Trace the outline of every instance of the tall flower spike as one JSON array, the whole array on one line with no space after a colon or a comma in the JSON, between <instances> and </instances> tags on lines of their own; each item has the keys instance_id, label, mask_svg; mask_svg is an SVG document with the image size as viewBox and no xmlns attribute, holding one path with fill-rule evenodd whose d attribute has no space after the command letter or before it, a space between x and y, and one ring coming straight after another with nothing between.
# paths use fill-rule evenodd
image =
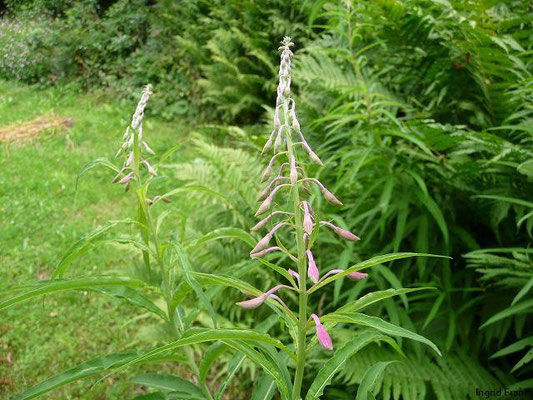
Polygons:
<instances>
[{"instance_id":1,"label":"tall flower spike","mask_svg":"<svg viewBox=\"0 0 533 400\"><path fill-rule=\"evenodd\" d=\"M319 271L314 260L311 250L307 250L306 253L308 260L308 275L312 282L317 283L319 279Z\"/></svg>"},{"instance_id":2,"label":"tall flower spike","mask_svg":"<svg viewBox=\"0 0 533 400\"><path fill-rule=\"evenodd\" d=\"M311 316L315 322L316 330L317 335L319 343L325 348L329 350L333 349L332 341L329 335L321 323L317 315L313 313Z\"/></svg>"}]
</instances>

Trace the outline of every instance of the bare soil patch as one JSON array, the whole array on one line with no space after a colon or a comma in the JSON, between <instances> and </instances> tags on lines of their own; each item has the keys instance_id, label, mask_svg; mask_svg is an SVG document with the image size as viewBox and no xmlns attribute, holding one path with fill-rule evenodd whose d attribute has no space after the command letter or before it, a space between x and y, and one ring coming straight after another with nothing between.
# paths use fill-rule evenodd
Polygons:
<instances>
[{"instance_id":1,"label":"bare soil patch","mask_svg":"<svg viewBox=\"0 0 533 400\"><path fill-rule=\"evenodd\" d=\"M9 125L0 128L0 142L9 141L27 141L37 137L41 133L44 131L60 128L69 128L73 125L74 121L73 119L54 115L42 115L30 121L22 123Z\"/></svg>"}]
</instances>

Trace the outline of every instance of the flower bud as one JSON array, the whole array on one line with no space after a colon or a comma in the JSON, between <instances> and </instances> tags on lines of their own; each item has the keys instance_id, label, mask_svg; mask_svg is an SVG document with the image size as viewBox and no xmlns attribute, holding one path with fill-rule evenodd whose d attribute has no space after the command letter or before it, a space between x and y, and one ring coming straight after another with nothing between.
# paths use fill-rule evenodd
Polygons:
<instances>
[{"instance_id":1,"label":"flower bud","mask_svg":"<svg viewBox=\"0 0 533 400\"><path fill-rule=\"evenodd\" d=\"M319 279L319 272L315 262L312 254L310 250L307 250L306 253L308 260L308 275L311 280L313 283L317 283Z\"/></svg>"},{"instance_id":2,"label":"flower bud","mask_svg":"<svg viewBox=\"0 0 533 400\"><path fill-rule=\"evenodd\" d=\"M267 248L272 237L273 236L269 233L262 238L250 252L251 255Z\"/></svg>"},{"instance_id":3,"label":"flower bud","mask_svg":"<svg viewBox=\"0 0 533 400\"><path fill-rule=\"evenodd\" d=\"M279 152L280 149L282 145L282 137L281 133L283 129L283 127L280 127L274 143L274 150L276 153Z\"/></svg>"},{"instance_id":4,"label":"flower bud","mask_svg":"<svg viewBox=\"0 0 533 400\"><path fill-rule=\"evenodd\" d=\"M120 180L119 183L122 184L126 183L134 176L134 172L132 171L129 173Z\"/></svg>"},{"instance_id":5,"label":"flower bud","mask_svg":"<svg viewBox=\"0 0 533 400\"><path fill-rule=\"evenodd\" d=\"M263 172L261 180L263 182L267 180L271 175L272 173L272 169L271 165L268 165L264 172Z\"/></svg>"},{"instance_id":6,"label":"flower bud","mask_svg":"<svg viewBox=\"0 0 533 400\"><path fill-rule=\"evenodd\" d=\"M155 155L155 153L149 146L149 145L144 141L142 142L145 149L149 154L154 155Z\"/></svg>"},{"instance_id":7,"label":"flower bud","mask_svg":"<svg viewBox=\"0 0 533 400\"><path fill-rule=\"evenodd\" d=\"M295 156L291 156L290 165L290 180L291 184L295 185L298 179L298 174L296 168Z\"/></svg>"},{"instance_id":8,"label":"flower bud","mask_svg":"<svg viewBox=\"0 0 533 400\"><path fill-rule=\"evenodd\" d=\"M271 133L261 152L262 154L268 151L269 151L272 146L273 138L274 140L274 135L276 131L276 129L274 129Z\"/></svg>"},{"instance_id":9,"label":"flower bud","mask_svg":"<svg viewBox=\"0 0 533 400\"><path fill-rule=\"evenodd\" d=\"M311 235L313 228L314 225L311 216L310 211L310 207L307 201L303 201L302 204L303 204L304 212L304 217L303 224L304 230L307 234Z\"/></svg>"},{"instance_id":10,"label":"flower bud","mask_svg":"<svg viewBox=\"0 0 533 400\"><path fill-rule=\"evenodd\" d=\"M357 241L361 239L354 234L347 230L343 229L339 227L336 227L335 232L342 238L349 241Z\"/></svg>"},{"instance_id":11,"label":"flower bud","mask_svg":"<svg viewBox=\"0 0 533 400\"><path fill-rule=\"evenodd\" d=\"M237 303L236 304L241 307L248 309L252 309L256 308L266 301L267 298L273 294L273 293L282 288L287 288L293 290L295 290L291 287L286 285L278 285L273 288L259 296L255 298L245 301Z\"/></svg>"},{"instance_id":12,"label":"flower bud","mask_svg":"<svg viewBox=\"0 0 533 400\"><path fill-rule=\"evenodd\" d=\"M267 211L270 207L272 202L273 197L271 193L261 204L255 214L256 217L262 214Z\"/></svg>"},{"instance_id":13,"label":"flower bud","mask_svg":"<svg viewBox=\"0 0 533 400\"><path fill-rule=\"evenodd\" d=\"M267 254L274 251L281 251L281 248L277 246L273 246L262 250L258 252L250 254L251 258L261 258L265 256Z\"/></svg>"},{"instance_id":14,"label":"flower bud","mask_svg":"<svg viewBox=\"0 0 533 400\"><path fill-rule=\"evenodd\" d=\"M148 162L147 160L143 160L142 163L147 169L151 175L156 176L157 176L157 174L155 170L153 168Z\"/></svg>"},{"instance_id":15,"label":"flower bud","mask_svg":"<svg viewBox=\"0 0 533 400\"><path fill-rule=\"evenodd\" d=\"M331 192L324 187L323 186L321 190L326 200L331 204L341 206L343 205Z\"/></svg>"},{"instance_id":16,"label":"flower bud","mask_svg":"<svg viewBox=\"0 0 533 400\"><path fill-rule=\"evenodd\" d=\"M365 279L369 276L368 275L367 273L357 272L352 272L351 273L347 275L349 279L354 280L360 280Z\"/></svg>"},{"instance_id":17,"label":"flower bud","mask_svg":"<svg viewBox=\"0 0 533 400\"><path fill-rule=\"evenodd\" d=\"M129 167L133 161L134 157L134 153L132 150L129 154L127 159L124 165L125 167Z\"/></svg>"},{"instance_id":18,"label":"flower bud","mask_svg":"<svg viewBox=\"0 0 533 400\"><path fill-rule=\"evenodd\" d=\"M333 349L332 341L329 335L321 323L317 315L313 313L311 316L315 322L316 330L317 335L319 343L325 348L329 350Z\"/></svg>"}]
</instances>

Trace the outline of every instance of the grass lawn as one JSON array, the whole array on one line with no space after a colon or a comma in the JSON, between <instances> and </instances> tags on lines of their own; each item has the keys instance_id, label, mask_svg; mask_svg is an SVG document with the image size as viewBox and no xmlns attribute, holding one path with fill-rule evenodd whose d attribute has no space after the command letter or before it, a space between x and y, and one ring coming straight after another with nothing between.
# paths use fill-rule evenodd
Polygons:
<instances>
[{"instance_id":1,"label":"grass lawn","mask_svg":"<svg viewBox=\"0 0 533 400\"><path fill-rule=\"evenodd\" d=\"M0 128L22 124L42 115L52 115L74 119L71 128L61 127L47 130L29 140L0 141L0 291L16 284L48 278L69 245L108 220L128 217L134 209L127 204L133 197L124 194L122 186L111 184L112 172L104 169L94 169L83 177L76 193L75 186L77 174L85 164L99 157L113 157L120 143L124 129L136 106L92 95L78 95L73 88L45 89L0 82ZM152 329L149 318L139 315L138 310L117 299L100 294L79 291L56 294L17 305L0 312L0 398L7 398L44 379L96 356L118 352L133 347L151 347L145 331ZM95 379L76 382L46 395L46 399L121 399L133 397L136 388L127 381L136 371L132 367L93 386ZM139 261L137 255L126 249L100 247L77 260L72 267L71 274L84 275L130 269ZM158 122L150 118L148 107L145 129L151 147L159 153L184 140L183 128L174 124ZM0 293L0 300L9 297L9 293ZM185 156L177 153L176 161Z\"/></svg>"}]
</instances>

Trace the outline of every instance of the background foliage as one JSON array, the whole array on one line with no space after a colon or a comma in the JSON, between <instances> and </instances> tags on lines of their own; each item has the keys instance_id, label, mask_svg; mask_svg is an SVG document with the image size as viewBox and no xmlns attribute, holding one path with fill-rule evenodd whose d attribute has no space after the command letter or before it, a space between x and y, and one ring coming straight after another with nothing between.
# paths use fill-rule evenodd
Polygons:
<instances>
[{"instance_id":1,"label":"background foliage","mask_svg":"<svg viewBox=\"0 0 533 400\"><path fill-rule=\"evenodd\" d=\"M290 34L297 43L294 78L302 126L307 128L306 136L319 145L317 152L326 163L321 180L332 185L346 206L334 214L335 221L357 233L363 240L354 247L333 239L321 249L316 262L336 260L340 268L371 255L394 251L432 252L453 257L446 263L422 259L394 263L391 268L373 267L370 281L344 286L341 279L330 294L333 303L355 298L371 288L433 286L435 291L383 303L371 311L425 335L447 351L440 360L416 345L404 343L410 361L390 365L378 385L382 398L463 398L472 388L511 385L531 377L533 267L530 248L533 225L533 147L532 8L528 2L487 0L267 1L166 0L72 1L9 1L0 25L0 78L45 86L72 86L91 92L98 89L129 100L146 81L154 84L156 93L151 111L163 119L203 120L187 147L189 158L168 163L168 171L178 179L224 192L232 203L215 204L200 195L195 199L204 211L186 228L198 236L222 226L251 227L257 168L254 156L270 131L266 123L273 100L278 55L272 50L283 35ZM347 363L326 398L352 398L360 378L358 366L395 357L385 349L375 347ZM192 255L198 270L232 267L248 253L244 244L216 242ZM250 323L234 306L232 296L220 296L219 307L232 322ZM267 273L256 281L269 283ZM314 354L317 365L323 356ZM328 312L328 302L319 307Z\"/></svg>"}]
</instances>

